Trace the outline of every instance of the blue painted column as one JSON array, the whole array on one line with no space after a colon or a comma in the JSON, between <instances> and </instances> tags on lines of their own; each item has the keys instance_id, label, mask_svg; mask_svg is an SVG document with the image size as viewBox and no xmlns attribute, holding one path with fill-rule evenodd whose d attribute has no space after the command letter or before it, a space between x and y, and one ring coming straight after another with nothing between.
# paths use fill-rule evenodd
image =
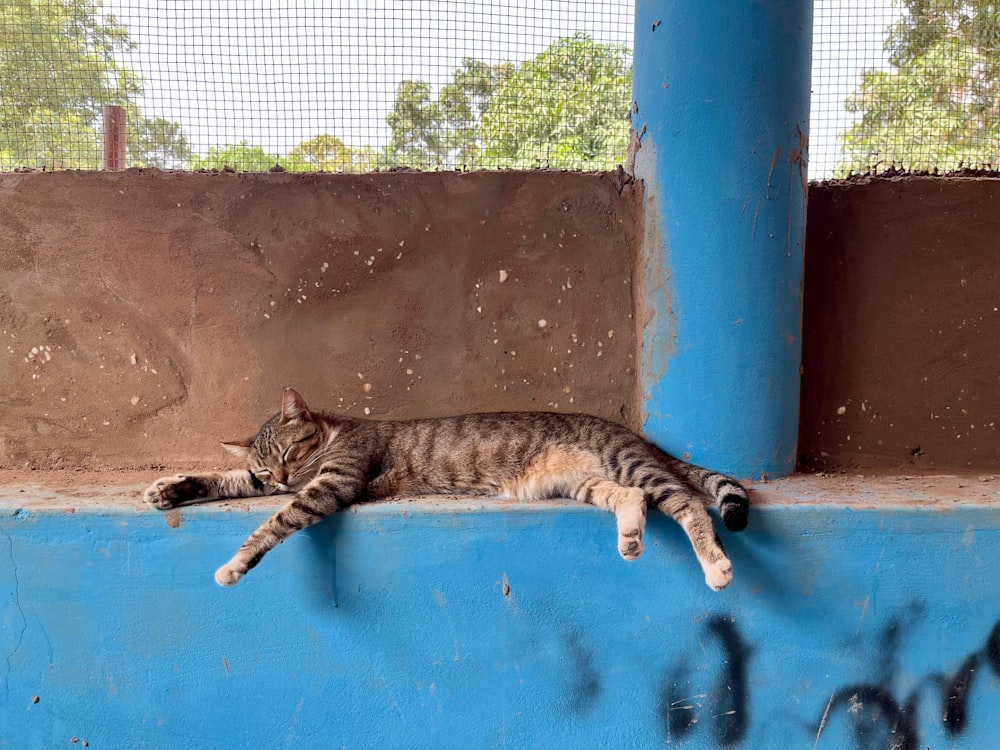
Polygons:
<instances>
[{"instance_id":1,"label":"blue painted column","mask_svg":"<svg viewBox=\"0 0 1000 750\"><path fill-rule=\"evenodd\" d=\"M784 475L794 471L798 420L802 258L807 186L806 163L812 24L812 0L636 0L633 127L640 137L634 172L645 184L643 349L640 369L646 435L674 455L740 476Z\"/></svg>"}]
</instances>

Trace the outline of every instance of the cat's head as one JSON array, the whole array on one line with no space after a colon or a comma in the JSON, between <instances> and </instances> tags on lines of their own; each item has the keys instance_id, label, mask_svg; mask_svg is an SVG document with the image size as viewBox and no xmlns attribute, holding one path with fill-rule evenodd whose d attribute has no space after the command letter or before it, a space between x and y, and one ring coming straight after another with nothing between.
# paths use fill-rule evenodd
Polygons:
<instances>
[{"instance_id":1,"label":"cat's head","mask_svg":"<svg viewBox=\"0 0 1000 750\"><path fill-rule=\"evenodd\" d=\"M281 411L266 422L254 437L245 441L223 442L223 447L232 454L244 460L252 474L263 484L285 491L298 489L310 480L319 466L323 449L328 443L328 435L322 424L316 420L300 394L291 387L283 390Z\"/></svg>"}]
</instances>

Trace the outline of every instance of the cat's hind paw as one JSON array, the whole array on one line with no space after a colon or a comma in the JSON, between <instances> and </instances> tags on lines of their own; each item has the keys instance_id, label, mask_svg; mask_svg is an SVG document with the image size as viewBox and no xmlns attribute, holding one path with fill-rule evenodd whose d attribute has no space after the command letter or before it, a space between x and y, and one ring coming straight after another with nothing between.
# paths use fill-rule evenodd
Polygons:
<instances>
[{"instance_id":1,"label":"cat's hind paw","mask_svg":"<svg viewBox=\"0 0 1000 750\"><path fill-rule=\"evenodd\" d=\"M216 571L214 577L219 586L228 587L235 585L244 574L237 571L229 562Z\"/></svg>"},{"instance_id":2,"label":"cat's hind paw","mask_svg":"<svg viewBox=\"0 0 1000 750\"><path fill-rule=\"evenodd\" d=\"M704 566L705 578L707 585L715 591L720 591L729 585L733 579L732 564L728 557L723 556L719 559Z\"/></svg>"}]
</instances>

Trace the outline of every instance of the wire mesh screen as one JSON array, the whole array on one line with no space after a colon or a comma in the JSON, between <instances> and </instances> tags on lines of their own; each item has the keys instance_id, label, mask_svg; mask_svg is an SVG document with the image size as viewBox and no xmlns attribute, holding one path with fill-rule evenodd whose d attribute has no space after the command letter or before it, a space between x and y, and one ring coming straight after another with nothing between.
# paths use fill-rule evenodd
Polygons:
<instances>
[{"instance_id":1,"label":"wire mesh screen","mask_svg":"<svg viewBox=\"0 0 1000 750\"><path fill-rule=\"evenodd\" d=\"M194 169L367 171L402 166L424 169L532 168L609 169L626 158L631 82L632 0L104 0L0 0L0 168L100 168L109 164ZM820 178L895 168L942 171L1000 165L1000 4L983 0L815 0L810 176Z\"/></svg>"},{"instance_id":2,"label":"wire mesh screen","mask_svg":"<svg viewBox=\"0 0 1000 750\"><path fill-rule=\"evenodd\" d=\"M816 0L815 7L811 124L810 173L813 177L846 176L852 173L878 173L886 170L953 171L965 168L996 168L1000 163L1000 3L984 0Z\"/></svg>"},{"instance_id":3,"label":"wire mesh screen","mask_svg":"<svg viewBox=\"0 0 1000 750\"><path fill-rule=\"evenodd\" d=\"M526 168L609 169L625 158L631 81L632 0L399 0L296 0L1 0L0 23L0 167L99 168L104 146L103 106L120 105L127 116L127 165L198 169L363 171L399 166L423 169Z\"/></svg>"}]
</instances>

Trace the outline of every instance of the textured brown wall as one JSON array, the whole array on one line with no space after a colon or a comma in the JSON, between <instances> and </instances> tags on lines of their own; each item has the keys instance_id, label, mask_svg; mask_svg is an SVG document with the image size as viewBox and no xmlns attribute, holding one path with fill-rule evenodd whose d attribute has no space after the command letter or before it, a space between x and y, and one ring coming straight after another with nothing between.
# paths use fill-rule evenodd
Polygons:
<instances>
[{"instance_id":1,"label":"textured brown wall","mask_svg":"<svg viewBox=\"0 0 1000 750\"><path fill-rule=\"evenodd\" d=\"M1000 179L909 178L810 186L806 255L800 453L802 465L819 468L905 471L997 471L1000 462Z\"/></svg>"},{"instance_id":2,"label":"textured brown wall","mask_svg":"<svg viewBox=\"0 0 1000 750\"><path fill-rule=\"evenodd\" d=\"M638 419L632 286L640 195L606 175L527 173L329 175L130 173L0 174L0 468L132 468L226 463L216 440L244 436L277 407L281 387L294 384L314 403L380 419L495 409L586 410L634 425ZM995 471L1000 462L1000 180L912 178L811 186L807 235L800 456L806 468L876 471Z\"/></svg>"},{"instance_id":3,"label":"textured brown wall","mask_svg":"<svg viewBox=\"0 0 1000 750\"><path fill-rule=\"evenodd\" d=\"M224 463L217 440L244 437L279 406L280 388L293 384L315 405L382 419L501 409L583 410L634 424L637 415L632 282L639 197L630 185L622 191L611 176L539 172L525 173L325 175L164 174L154 170L113 173L0 174L0 424L0 468L130 468Z\"/></svg>"}]
</instances>

